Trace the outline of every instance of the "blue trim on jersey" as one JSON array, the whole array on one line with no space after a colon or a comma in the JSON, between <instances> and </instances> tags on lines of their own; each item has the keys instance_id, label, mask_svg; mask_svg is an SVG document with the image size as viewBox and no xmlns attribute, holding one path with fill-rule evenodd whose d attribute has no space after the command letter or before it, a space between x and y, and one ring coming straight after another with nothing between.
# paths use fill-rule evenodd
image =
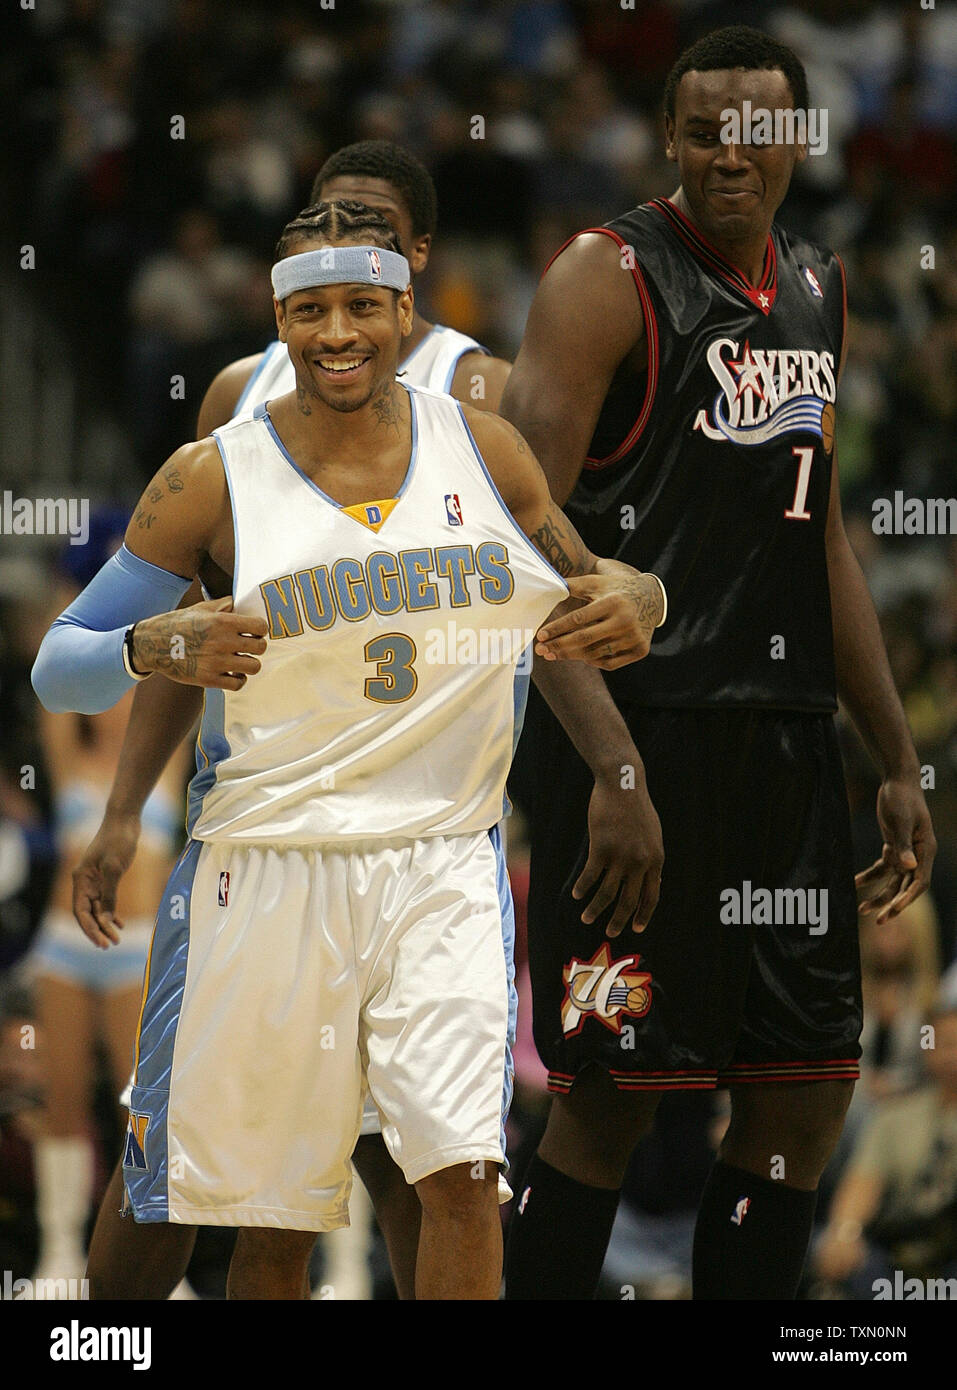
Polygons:
<instances>
[{"instance_id":1,"label":"blue trim on jersey","mask_svg":"<svg viewBox=\"0 0 957 1390\"><path fill-rule=\"evenodd\" d=\"M282 455L298 475L320 498L339 511L343 511L345 506L329 496L310 478L306 475L287 451L276 431L267 407L267 403L263 402L255 409L253 419L264 421L274 443ZM413 388L397 381L406 391L409 397L411 414L411 445L409 462L404 480L395 496L396 501L402 497L411 482L417 462L418 450L418 424Z\"/></svg>"},{"instance_id":2,"label":"blue trim on jersey","mask_svg":"<svg viewBox=\"0 0 957 1390\"><path fill-rule=\"evenodd\" d=\"M496 857L496 883L501 914L503 946L506 966L508 998L508 1022L503 1083L501 1141L503 1154L507 1154L505 1130L505 1124L512 1100L514 1085L514 1067L513 1050L516 1040L518 996L515 980L514 954L515 936L515 924L514 909L500 825L496 825L489 830L489 838ZM508 1170L507 1156L503 1165L503 1172Z\"/></svg>"},{"instance_id":3,"label":"blue trim on jersey","mask_svg":"<svg viewBox=\"0 0 957 1390\"><path fill-rule=\"evenodd\" d=\"M492 356L489 350L476 343L472 346L464 347L453 361L447 374L443 390L447 394L451 394L451 388L455 373L463 357L472 353L478 352L484 355Z\"/></svg>"},{"instance_id":4,"label":"blue trim on jersey","mask_svg":"<svg viewBox=\"0 0 957 1390\"><path fill-rule=\"evenodd\" d=\"M197 771L189 783L186 830L190 836L201 812L205 796L215 783L218 764L230 755L231 749L225 734L225 690L210 687L205 689L202 719L196 746L196 761Z\"/></svg>"},{"instance_id":5,"label":"blue trim on jersey","mask_svg":"<svg viewBox=\"0 0 957 1390\"><path fill-rule=\"evenodd\" d=\"M244 408L258 379L262 376L267 366L272 360L278 350L286 346L278 339L267 346L259 364L254 370L246 384L237 402L233 412L233 418L240 414Z\"/></svg>"},{"instance_id":6,"label":"blue trim on jersey","mask_svg":"<svg viewBox=\"0 0 957 1390\"><path fill-rule=\"evenodd\" d=\"M238 520L232 480L226 453L222 440L218 430L213 432L212 437L216 442L223 466L230 500L234 546L232 595L235 600L237 587L236 578L239 572L240 549L239 542Z\"/></svg>"},{"instance_id":7,"label":"blue trim on jersey","mask_svg":"<svg viewBox=\"0 0 957 1390\"><path fill-rule=\"evenodd\" d=\"M203 843L190 840L169 879L159 907L150 950L144 1004L137 1039L137 1063L129 1110L131 1115L123 1164L124 1179L137 1222L157 1222L169 1220L168 1171L168 1114L173 1052L186 981L192 887ZM133 1127L136 1119L148 1118L141 1145Z\"/></svg>"},{"instance_id":8,"label":"blue trim on jersey","mask_svg":"<svg viewBox=\"0 0 957 1390\"><path fill-rule=\"evenodd\" d=\"M515 531L538 561L565 585L565 579L538 550L517 522L502 498L479 449L466 419L461 402L455 401L461 420L462 425L470 442L472 449L493 494Z\"/></svg>"}]
</instances>

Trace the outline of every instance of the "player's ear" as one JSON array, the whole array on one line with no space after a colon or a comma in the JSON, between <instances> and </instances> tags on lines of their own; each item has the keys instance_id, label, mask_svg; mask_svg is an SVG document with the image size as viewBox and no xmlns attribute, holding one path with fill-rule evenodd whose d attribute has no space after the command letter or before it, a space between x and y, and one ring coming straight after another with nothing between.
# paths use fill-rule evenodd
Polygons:
<instances>
[{"instance_id":1,"label":"player's ear","mask_svg":"<svg viewBox=\"0 0 957 1390\"><path fill-rule=\"evenodd\" d=\"M273 296L273 303L279 340L286 342L285 331L285 315L284 302Z\"/></svg>"},{"instance_id":2,"label":"player's ear","mask_svg":"<svg viewBox=\"0 0 957 1390\"><path fill-rule=\"evenodd\" d=\"M666 157L673 162L677 162L677 152L675 139L676 133L676 125L674 117L667 114L665 116L665 125Z\"/></svg>"},{"instance_id":3,"label":"player's ear","mask_svg":"<svg viewBox=\"0 0 957 1390\"><path fill-rule=\"evenodd\" d=\"M414 315L414 294L411 285L397 296L397 312L400 322L401 336L405 338L411 335Z\"/></svg>"},{"instance_id":4,"label":"player's ear","mask_svg":"<svg viewBox=\"0 0 957 1390\"><path fill-rule=\"evenodd\" d=\"M407 256L412 276L422 273L427 265L430 253L432 239L430 234L423 234L412 241Z\"/></svg>"}]
</instances>

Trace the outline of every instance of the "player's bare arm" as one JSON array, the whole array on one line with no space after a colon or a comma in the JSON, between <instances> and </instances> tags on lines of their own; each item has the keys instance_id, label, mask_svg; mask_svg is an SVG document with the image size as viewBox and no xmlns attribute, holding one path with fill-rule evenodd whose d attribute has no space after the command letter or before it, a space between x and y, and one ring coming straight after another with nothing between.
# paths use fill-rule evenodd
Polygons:
<instances>
[{"instance_id":1,"label":"player's bare arm","mask_svg":"<svg viewBox=\"0 0 957 1390\"><path fill-rule=\"evenodd\" d=\"M202 689L158 675L137 685L118 764L101 824L73 874L73 912L81 929L94 944L104 949L119 942L123 922L114 915L118 885L132 863L140 837L142 808L171 757L196 724L202 705ZM202 400L197 425L197 437L202 439L231 418L244 389L262 359L260 354L234 361L217 374ZM180 610L204 601L201 586L196 580L181 600ZM229 586L216 587L216 575L206 574L207 590L215 597L225 597Z\"/></svg>"},{"instance_id":2,"label":"player's bare arm","mask_svg":"<svg viewBox=\"0 0 957 1390\"><path fill-rule=\"evenodd\" d=\"M465 411L476 441L506 506L540 552L568 582L571 596L585 603L550 621L540 630L536 653L547 659L582 660L605 669L615 669L647 655L654 630L665 616L664 590L659 581L624 564L594 556L550 494L544 474L520 433L501 417Z\"/></svg>"},{"instance_id":3,"label":"player's bare arm","mask_svg":"<svg viewBox=\"0 0 957 1390\"><path fill-rule=\"evenodd\" d=\"M457 399L478 409L499 414L502 396L513 364L503 359L489 356L483 353L468 352L458 361L449 392Z\"/></svg>"},{"instance_id":4,"label":"player's bare arm","mask_svg":"<svg viewBox=\"0 0 957 1390\"><path fill-rule=\"evenodd\" d=\"M929 884L937 844L920 781L920 764L889 666L876 613L862 572L845 533L840 502L837 461L835 452L827 519L826 544L838 691L883 777L876 808L884 842L881 858L856 877L861 913L879 910L879 923L897 915L924 892Z\"/></svg>"},{"instance_id":5,"label":"player's bare arm","mask_svg":"<svg viewBox=\"0 0 957 1390\"><path fill-rule=\"evenodd\" d=\"M233 564L232 524L225 478L215 442L205 440L179 449L155 476L143 494L127 529L126 546L135 556L169 572L193 579L210 571L230 574ZM132 667L139 674L160 673L177 682L234 691L241 689L248 676L261 670L257 655L265 651L265 620L230 613L231 599L222 598L161 614L135 623L131 646Z\"/></svg>"},{"instance_id":6,"label":"player's bare arm","mask_svg":"<svg viewBox=\"0 0 957 1390\"><path fill-rule=\"evenodd\" d=\"M616 370L626 361L638 371L644 364L644 323L637 290L616 242L604 234L588 233L576 239L548 269L533 300L523 341L503 394L501 414L519 429L541 463L554 499L562 505L574 489L583 467L598 417Z\"/></svg>"},{"instance_id":7,"label":"player's bare arm","mask_svg":"<svg viewBox=\"0 0 957 1390\"><path fill-rule=\"evenodd\" d=\"M645 328L637 292L617 244L608 235L588 233L577 238L551 265L540 283L529 316L524 339L503 395L502 414L522 432L539 460L554 498L563 503L576 486L610 382L622 363L639 372L645 363ZM588 904L581 917L587 924L618 897L607 933L616 936L630 920L635 931L645 928L657 904L664 853L660 823L648 793L642 758L598 671L582 664L535 661L534 682L596 779L589 805L589 859L572 892Z\"/></svg>"}]
</instances>

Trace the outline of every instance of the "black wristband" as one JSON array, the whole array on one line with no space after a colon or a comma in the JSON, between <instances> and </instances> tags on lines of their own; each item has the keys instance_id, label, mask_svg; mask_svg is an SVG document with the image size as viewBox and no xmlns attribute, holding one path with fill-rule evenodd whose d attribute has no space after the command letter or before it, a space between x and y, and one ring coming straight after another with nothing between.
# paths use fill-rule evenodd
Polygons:
<instances>
[{"instance_id":1,"label":"black wristband","mask_svg":"<svg viewBox=\"0 0 957 1390\"><path fill-rule=\"evenodd\" d=\"M135 623L126 630L123 643L123 662L127 673L136 681L147 679L151 672L140 672L136 670L133 661L133 636L136 625Z\"/></svg>"}]
</instances>

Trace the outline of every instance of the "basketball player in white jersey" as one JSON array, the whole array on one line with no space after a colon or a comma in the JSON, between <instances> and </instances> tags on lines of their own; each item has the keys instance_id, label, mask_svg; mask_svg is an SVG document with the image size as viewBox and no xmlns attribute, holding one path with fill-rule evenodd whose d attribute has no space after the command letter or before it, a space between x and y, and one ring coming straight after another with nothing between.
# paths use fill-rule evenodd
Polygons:
<instances>
[{"instance_id":1,"label":"basketball player in white jersey","mask_svg":"<svg viewBox=\"0 0 957 1390\"><path fill-rule=\"evenodd\" d=\"M423 1206L416 1281L418 1297L496 1297L502 1246L495 1204L508 1003L501 918L510 908L496 833L516 727L515 675L527 638L568 591L584 604L538 631L537 654L614 668L644 656L665 604L657 580L588 553L553 502L527 446L509 425L430 392L404 390L394 379L400 339L413 324L408 268L387 225L358 245L339 234L336 205L324 205L288 228L274 273L278 324L296 368L297 390L173 456L144 495L122 550L50 630L33 671L38 694L51 707L101 709L153 670L209 689L200 746L207 763L192 783L191 841L163 897L147 980L126 1159L127 1187L138 1219L243 1226L229 1279L232 1297L301 1297L314 1232L341 1225L365 1081L383 1117L385 1140ZM233 599L165 613L198 572L212 593L230 575ZM434 638L457 625L472 656L428 657ZM491 629L508 654L474 660Z\"/></svg>"},{"instance_id":2,"label":"basketball player in white jersey","mask_svg":"<svg viewBox=\"0 0 957 1390\"><path fill-rule=\"evenodd\" d=\"M380 211L394 228L415 280L427 267L438 216L435 186L425 166L401 146L382 140L368 140L344 147L329 157L314 180L310 201L357 201ZM404 383L446 392L477 408L497 412L511 364L493 356L474 339L447 326L429 323L416 309L412 332L402 345L399 372ZM216 418L206 427L201 413L200 435L266 399L293 389L296 379L284 345L277 340L262 353L236 361L222 370L211 385L203 408Z\"/></svg>"},{"instance_id":3,"label":"basketball player in white jersey","mask_svg":"<svg viewBox=\"0 0 957 1390\"><path fill-rule=\"evenodd\" d=\"M135 850L142 807L166 761L200 716L200 690L160 680L138 689L107 815L75 874L74 911L85 932L103 944L97 921L111 921L117 886ZM426 166L399 145L376 139L345 146L328 158L313 182L313 201L355 199L381 212L395 229L414 278L427 267L437 220L436 190ZM120 1217L124 1181L119 1161L106 1191L91 1245L89 1276L93 1298L165 1298L185 1274L196 1232L185 1226L139 1227ZM399 372L404 383L445 391L476 408L497 411L511 363L495 357L471 337L427 320L415 309L412 332L402 343ZM370 1100L353 1160L369 1193L385 1238L399 1297L412 1297L418 1232L418 1203L379 1137L378 1117ZM277 340L265 352L230 363L210 384L199 413L197 436L201 439L239 413L249 414L264 400L295 388L295 375L284 344ZM185 596L184 605L201 599L198 585Z\"/></svg>"}]
</instances>

